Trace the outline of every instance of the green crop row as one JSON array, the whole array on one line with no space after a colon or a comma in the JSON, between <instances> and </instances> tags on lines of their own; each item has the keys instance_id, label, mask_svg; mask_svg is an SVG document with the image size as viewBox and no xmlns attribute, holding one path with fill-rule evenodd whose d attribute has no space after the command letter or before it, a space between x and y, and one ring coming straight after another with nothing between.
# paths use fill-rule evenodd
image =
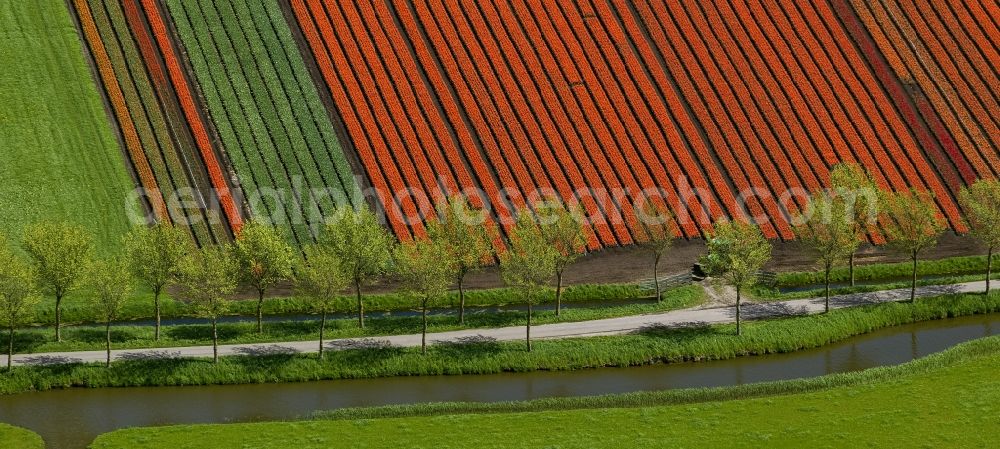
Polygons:
<instances>
[{"instance_id":1,"label":"green crop row","mask_svg":"<svg viewBox=\"0 0 1000 449\"><path fill-rule=\"evenodd\" d=\"M336 203L324 195L313 201L308 193L313 189L327 189L349 198L358 193L350 167L335 137L332 124L323 107L276 2L257 3L240 0L208 0L188 1L170 0L167 4L192 62L196 76L203 86L208 106L246 193L254 214L268 216L288 223L279 223L300 243L310 242L324 215L332 212ZM276 198L262 194L276 188L282 197Z\"/></svg>"},{"instance_id":2,"label":"green crop row","mask_svg":"<svg viewBox=\"0 0 1000 449\"><path fill-rule=\"evenodd\" d=\"M118 83L121 88L134 125L142 142L142 149L152 169L159 188L168 196L180 189L193 188L187 177L184 164L180 160L179 149L171 137L168 123L147 73L136 43L132 38L120 3L101 0L89 0L91 12L106 49ZM214 242L213 233L209 229L204 216L199 214L189 228L198 242ZM215 235L227 235L220 223L216 223Z\"/></svg>"}]
</instances>

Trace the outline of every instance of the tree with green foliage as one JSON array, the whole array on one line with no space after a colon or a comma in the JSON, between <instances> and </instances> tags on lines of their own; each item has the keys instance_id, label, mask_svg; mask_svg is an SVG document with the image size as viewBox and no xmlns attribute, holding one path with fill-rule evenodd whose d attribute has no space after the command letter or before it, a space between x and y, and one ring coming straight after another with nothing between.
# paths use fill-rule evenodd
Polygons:
<instances>
[{"instance_id":1,"label":"tree with green foliage","mask_svg":"<svg viewBox=\"0 0 1000 449\"><path fill-rule=\"evenodd\" d=\"M855 260L857 249L864 241L866 234L870 231L878 216L879 196L878 186L871 176L863 167L856 163L840 163L833 167L830 172L831 185L837 197L845 203L849 214L852 218L852 223L859 242L854 251L848 257L850 285L855 287Z\"/></svg>"},{"instance_id":2,"label":"tree with green foliage","mask_svg":"<svg viewBox=\"0 0 1000 449\"><path fill-rule=\"evenodd\" d=\"M824 193L820 193L813 196L810 201L808 210L805 215L799 217L796 221L802 223L795 228L797 238L815 253L819 266L823 269L825 284L825 311L829 312L831 295L830 280L832 268L837 264L848 259L857 249L861 242L857 235L853 215L848 209L848 205L838 197L833 197Z\"/></svg>"},{"instance_id":3,"label":"tree with green foliage","mask_svg":"<svg viewBox=\"0 0 1000 449\"><path fill-rule=\"evenodd\" d=\"M757 283L761 269L771 258L772 247L758 226L746 221L724 221L716 224L714 231L707 240L708 253L702 262L709 272L720 276L736 290L736 333L741 336L741 294L743 290L751 288Z\"/></svg>"},{"instance_id":4,"label":"tree with green foliage","mask_svg":"<svg viewBox=\"0 0 1000 449\"><path fill-rule=\"evenodd\" d=\"M294 263L293 249L291 247L274 226L254 221L243 226L233 245L233 254L238 264L240 280L247 285L251 286L258 295L258 299L256 311L257 323L257 334L263 333L263 306L267 290L281 282L289 280L292 276L292 267Z\"/></svg>"},{"instance_id":5,"label":"tree with green foliage","mask_svg":"<svg viewBox=\"0 0 1000 449\"><path fill-rule=\"evenodd\" d=\"M912 261L912 277L910 302L915 301L916 294L918 257L921 252L936 245L940 236L946 229L946 225L943 220L938 214L934 199L933 193L913 191L899 193L887 192L883 195L880 219L880 223L890 245L909 255Z\"/></svg>"},{"instance_id":6,"label":"tree with green foliage","mask_svg":"<svg viewBox=\"0 0 1000 449\"><path fill-rule=\"evenodd\" d=\"M586 252L587 239L586 230L583 225L583 218L578 208L564 206L559 203L552 203L537 208L539 228L548 246L555 250L555 257L554 274L556 285L555 292L556 316L561 315L561 302L564 272L567 268Z\"/></svg>"},{"instance_id":7,"label":"tree with green foliage","mask_svg":"<svg viewBox=\"0 0 1000 449\"><path fill-rule=\"evenodd\" d=\"M212 330L213 352L213 361L218 363L218 341L217 320L228 311L231 301L229 297L235 292L238 283L239 267L227 248L212 246L193 252L183 259L180 267L177 284L180 299L192 305L197 316L210 320Z\"/></svg>"},{"instance_id":8,"label":"tree with green foliage","mask_svg":"<svg viewBox=\"0 0 1000 449\"><path fill-rule=\"evenodd\" d=\"M993 254L1000 246L1000 180L979 180L970 187L962 189L960 193L960 201L965 212L966 217L972 236L981 241L987 248L986 289L984 294L989 295L991 290L991 285Z\"/></svg>"},{"instance_id":9,"label":"tree with green foliage","mask_svg":"<svg viewBox=\"0 0 1000 449\"><path fill-rule=\"evenodd\" d=\"M299 262L294 275L295 286L297 294L310 302L314 311L321 313L321 320L319 334L319 359L323 360L325 333L328 314L335 310L344 290L349 286L350 282L340 263L339 259L323 246L314 245L304 248L305 258Z\"/></svg>"},{"instance_id":10,"label":"tree with green foliage","mask_svg":"<svg viewBox=\"0 0 1000 449\"><path fill-rule=\"evenodd\" d=\"M662 301L662 292L659 277L659 266L663 257L673 245L676 235L676 230L672 220L672 214L668 209L648 202L642 209L636 208L637 221L643 224L646 231L645 239L639 243L639 247L652 256L653 260L653 275L655 290L655 296L658 302Z\"/></svg>"},{"instance_id":11,"label":"tree with green foliage","mask_svg":"<svg viewBox=\"0 0 1000 449\"><path fill-rule=\"evenodd\" d=\"M348 274L354 288L357 302L359 327L364 329L365 325L362 287L371 283L391 270L393 249L396 243L395 238L380 224L376 215L367 208L357 210L346 208L336 213L337 218L325 226L320 243L339 260L343 269Z\"/></svg>"},{"instance_id":12,"label":"tree with green foliage","mask_svg":"<svg viewBox=\"0 0 1000 449\"><path fill-rule=\"evenodd\" d=\"M545 291L556 269L556 260L560 256L541 232L538 224L534 219L530 211L520 211L515 227L510 231L508 248L500 254L500 268L501 276L505 283L519 293L527 308L526 342L528 351L532 351L531 334L532 306Z\"/></svg>"},{"instance_id":13,"label":"tree with green foliage","mask_svg":"<svg viewBox=\"0 0 1000 449\"><path fill-rule=\"evenodd\" d=\"M61 341L61 303L64 296L79 287L86 273L93 251L92 237L79 226L63 222L39 223L29 226L25 231L22 241L22 247L34 263L39 288L44 293L55 297L55 335L57 341Z\"/></svg>"},{"instance_id":14,"label":"tree with green foliage","mask_svg":"<svg viewBox=\"0 0 1000 449\"><path fill-rule=\"evenodd\" d=\"M181 260L192 250L192 240L183 229L162 222L150 227L135 227L124 239L125 255L135 279L153 292L154 297L155 331L155 340L159 342L161 330L161 308L160 299L163 291L176 277Z\"/></svg>"},{"instance_id":15,"label":"tree with green foliage","mask_svg":"<svg viewBox=\"0 0 1000 449\"><path fill-rule=\"evenodd\" d=\"M106 333L106 368L111 366L111 325L117 318L126 302L134 290L134 280L129 266L123 259L114 258L109 260L96 260L90 266L88 278L92 294L90 298L91 305L97 314L104 320Z\"/></svg>"},{"instance_id":16,"label":"tree with green foliage","mask_svg":"<svg viewBox=\"0 0 1000 449\"><path fill-rule=\"evenodd\" d=\"M474 210L462 196L455 196L437 206L438 219L427 224L428 234L432 240L443 242L448 250L448 258L456 267L456 281L459 292L459 323L465 325L465 294L464 283L467 275L483 267L494 255L493 243L494 229L486 225L485 214L483 210Z\"/></svg>"},{"instance_id":17,"label":"tree with green foliage","mask_svg":"<svg viewBox=\"0 0 1000 449\"><path fill-rule=\"evenodd\" d=\"M407 294L416 298L420 304L422 321L422 336L421 353L426 355L427 310L430 302L446 295L449 287L455 278L458 265L449 262L450 250L443 241L427 239L420 239L412 241L405 242L398 246L395 252L395 263L396 273L401 280L403 289Z\"/></svg>"},{"instance_id":18,"label":"tree with green foliage","mask_svg":"<svg viewBox=\"0 0 1000 449\"><path fill-rule=\"evenodd\" d=\"M7 370L11 371L14 348L15 329L25 324L25 320L39 301L38 293L36 289L34 274L31 266L17 256L10 249L4 236L0 235L0 324L8 330Z\"/></svg>"}]
</instances>

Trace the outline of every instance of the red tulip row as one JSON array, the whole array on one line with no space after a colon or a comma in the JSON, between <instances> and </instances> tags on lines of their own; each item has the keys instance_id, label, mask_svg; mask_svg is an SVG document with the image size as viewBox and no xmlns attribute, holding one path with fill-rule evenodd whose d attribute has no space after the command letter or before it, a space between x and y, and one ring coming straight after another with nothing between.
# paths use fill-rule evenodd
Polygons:
<instances>
[{"instance_id":1,"label":"red tulip row","mask_svg":"<svg viewBox=\"0 0 1000 449\"><path fill-rule=\"evenodd\" d=\"M637 3L640 16L654 34L657 46L664 52L669 67L686 67L688 71L673 73L679 83L696 116L704 124L705 132L725 164L739 191L749 192L756 188L768 188L772 191L782 191L784 184L780 175L759 148L754 148L743 137L751 130L732 122L729 115L742 99L735 97L724 78L706 57L708 51L699 40L692 39L698 34L686 22L674 20L675 11L667 10L667 5L660 1L647 1ZM765 233L770 237L793 238L793 233L773 197L762 198L752 197L746 202L752 215L766 215L773 218L772 222L764 226Z\"/></svg>"},{"instance_id":2,"label":"red tulip row","mask_svg":"<svg viewBox=\"0 0 1000 449\"><path fill-rule=\"evenodd\" d=\"M348 132L351 136L358 154L380 201L386 207L390 225L399 238L408 239L412 235L404 217L416 211L414 204L406 199L396 203L392 195L392 187L405 185L399 172L394 163L392 152L378 144L382 139L377 133L378 122L374 121L369 110L360 103L355 103L352 96L357 90L356 82L351 86L354 90L349 93L349 87L339 81L339 66L345 65L342 54L333 52L340 50L335 41L329 47L321 32L333 39L333 32L321 6L311 2L308 6L305 0L291 0L291 5L306 39L316 59L322 75L330 89ZM377 129L365 129L366 123ZM313 7L318 14L313 15Z\"/></svg>"},{"instance_id":3,"label":"red tulip row","mask_svg":"<svg viewBox=\"0 0 1000 449\"><path fill-rule=\"evenodd\" d=\"M871 28L866 31L847 0L832 0L831 4L836 8L837 14L824 2L814 2L821 17L828 23L839 24L838 16L847 29L833 35L839 40L838 45L853 45L841 48L854 48L852 40L857 43L875 73L862 70L858 72L861 86L873 86L871 90L861 91L870 97L868 101L862 103L871 122L875 125L876 135L897 137L883 142L887 149L886 156L899 163L904 178L916 189L928 189L934 192L942 211L956 229L962 229L961 218L951 192L943 186L937 176L929 175L936 172L919 151L921 145L929 149L937 144L927 128L921 125L915 109L911 107L906 94L899 85L889 67L883 63L875 43L870 39L879 39L880 34ZM860 53L847 52L848 63L855 67L867 67ZM882 97L882 92L874 87L882 84L890 97ZM917 141L910 137L910 130L916 135ZM863 12L858 8L858 13L864 17ZM871 95L882 98L871 99Z\"/></svg>"},{"instance_id":4,"label":"red tulip row","mask_svg":"<svg viewBox=\"0 0 1000 449\"><path fill-rule=\"evenodd\" d=\"M739 216L742 212L737 209L735 194L725 181L725 176L713 159L710 143L699 138L701 131L694 118L685 110L684 99L675 91L666 71L641 67L633 70L642 90L641 94L653 103L653 119L672 116L678 127L670 126L670 122L662 124L666 140L656 143L657 148L663 149L660 153L677 156L681 170L686 170L685 174L693 179L693 187L713 192L727 209L725 213L714 201L710 204L710 216L716 219L724 217L728 211L728 216ZM647 66L656 65L658 47L654 47L644 35L645 29L631 14L621 14L620 16L627 32L627 36L636 47ZM619 11L628 11L629 5L620 0L615 0L614 7ZM602 8L603 1L595 3L602 16L611 14ZM685 139L690 147L693 157L683 145ZM711 231L710 224L703 224L703 231ZM663 101L656 101L660 96L662 91ZM624 58L629 61L637 58ZM703 169L706 176L701 177ZM610 72L606 76L614 76ZM644 70L648 75L644 76Z\"/></svg>"},{"instance_id":5,"label":"red tulip row","mask_svg":"<svg viewBox=\"0 0 1000 449\"><path fill-rule=\"evenodd\" d=\"M242 226L242 218L232 196L224 173L216 157L205 125L192 92L179 61L177 53L172 43L161 12L156 0L141 0L147 23L150 27L157 43L176 93L199 148L210 178L234 233L238 234ZM130 8L137 11L139 7L135 0L122 0L126 10Z\"/></svg>"},{"instance_id":6,"label":"red tulip row","mask_svg":"<svg viewBox=\"0 0 1000 449\"><path fill-rule=\"evenodd\" d=\"M571 5L554 2L543 2L537 6L517 2L519 9L515 14L535 19L541 26L541 35L528 36L532 41L547 37L554 50L545 56L558 63L558 68L563 71L565 80L581 80L579 88L559 89L571 98L578 98L582 105L571 109L581 122L581 128L587 131L585 147L603 160L596 163L624 180L604 183L611 189L624 187L632 191L629 200L635 201L640 198L644 189L656 188L658 179L669 190L674 190L674 178L667 174L662 161L647 139L647 135L638 124L636 116L627 112L632 104L629 100L639 97L623 95L618 83L607 76L612 69L607 66L621 61L607 59L608 39L603 39L601 49L590 36L590 32L579 16L567 10ZM635 211L632 204L626 201L621 204L620 212L632 230L636 239L645 239L645 229L634 219ZM697 225L685 219L678 228L690 236L698 235ZM669 203L656 196L653 203L664 208L669 207ZM599 112L602 117L586 120L590 111ZM636 108L637 113L642 114L645 110ZM631 164L627 161L642 162ZM522 45L530 46L530 42Z\"/></svg>"},{"instance_id":7,"label":"red tulip row","mask_svg":"<svg viewBox=\"0 0 1000 449\"><path fill-rule=\"evenodd\" d=\"M752 148L760 148L761 165L768 165L768 155L773 162L766 170L773 170L783 175L785 183L777 188L805 188L816 191L820 186L810 167L815 164L804 163L795 146L809 144L797 140L788 129L786 123L769 99L769 92L752 78L755 71L765 71L769 65L780 65L780 61L770 61L762 66L751 66L741 55L741 46L725 33L725 21L721 19L712 22L708 22L697 5L690 3L676 9L678 21L686 25L700 37L703 47L717 56L714 67L726 79L736 98L742 98L743 108L729 108L735 112L737 123L756 132L744 134ZM795 202L790 201L783 205L792 213L797 213L806 201L797 197ZM740 26L737 18L735 23L730 23L730 27Z\"/></svg>"},{"instance_id":8,"label":"red tulip row","mask_svg":"<svg viewBox=\"0 0 1000 449\"><path fill-rule=\"evenodd\" d=\"M957 163L961 161L965 166L960 165L959 169L968 167L964 174L965 182L971 183L976 177L968 163L959 152L951 133L955 128L950 131L945 129L939 118L943 118L951 125L957 125L947 106L939 95L936 87L921 67L918 56L908 50L907 45L918 43L915 36L900 36L889 16L889 11L855 3L855 9L872 34L874 41L883 52L890 51L897 57L890 60L890 65L896 73L918 83L921 87L921 92L931 94L929 105L922 95L910 93L918 110L929 112L924 118L940 144L925 145L926 149L938 158L938 167L943 168L951 166L949 161ZM953 185L959 185L961 181L956 174L943 170L949 178L948 182ZM958 126L957 133L953 135L968 144L967 136ZM891 47L893 41L903 45ZM944 153L951 153L951 157Z\"/></svg>"},{"instance_id":9,"label":"red tulip row","mask_svg":"<svg viewBox=\"0 0 1000 449\"><path fill-rule=\"evenodd\" d=\"M685 147L676 148L684 142L678 135L671 145L666 136L677 131L666 121L662 124L656 117L669 117L638 58L623 56L617 44L627 39L623 30L614 23L585 19L569 5L552 2L543 2L548 9L548 16L554 18L555 31L550 35L561 36L568 42L569 52L582 68L582 79L595 104L585 106L585 110L599 109L604 116L599 121L603 128L597 135L603 142L593 147L603 149L612 159L611 165L628 173L630 165L635 178L630 178L627 187L636 192L662 185L667 191L679 192L680 188L676 180L693 178L695 187L709 189L697 167L690 159ZM673 215L685 218L674 223L684 236L692 237L699 235L701 230L695 221L687 219L683 211L675 210ZM580 9L608 8L603 2L597 5L582 2L577 5ZM626 217L634 215L634 211L626 204L621 213ZM704 205L696 201L694 215L700 215ZM659 198L654 198L654 203L662 207L671 206ZM676 161L675 155L685 161L683 166ZM709 206L717 211L718 205L711 201ZM630 161L644 161L644 164L629 164ZM640 229L638 236L644 238Z\"/></svg>"},{"instance_id":10,"label":"red tulip row","mask_svg":"<svg viewBox=\"0 0 1000 449\"><path fill-rule=\"evenodd\" d=\"M449 163L459 171L459 182L462 189L473 188L477 186L464 166L463 157L468 160L471 169L491 204L500 206L503 202L498 185L494 178L494 171L479 152L474 150L478 145L471 129L463 127L455 127L450 124L463 122L463 111L455 101L440 101L440 107L443 111L443 116L435 113L435 96L440 96L449 90L448 83L443 73L437 70L424 70L430 86L411 77L411 85L424 107L431 126L439 133L447 133L449 128L454 131L455 139L442 137L440 142L447 154ZM383 21L386 31L399 48L406 48L403 43L404 33L418 34L419 26L407 7L399 7L398 12L403 28L389 26L390 14L383 2L376 2L377 14ZM410 39L415 53L411 59L400 55L403 67L409 76L414 77L421 71L421 67L434 67L436 63L433 53L423 40ZM495 166L501 185L515 185L512 176L505 166ZM472 197L473 206L484 206L478 198ZM500 214L509 214L507 210Z\"/></svg>"},{"instance_id":11,"label":"red tulip row","mask_svg":"<svg viewBox=\"0 0 1000 449\"><path fill-rule=\"evenodd\" d=\"M154 214L157 219L169 221L170 217L163 198L149 163L143 150L142 144L135 126L129 113L125 99L91 12L85 0L74 0L74 5L77 11L83 33L89 45L99 73L105 84L108 98L112 106L124 139L125 145L141 185L146 191Z\"/></svg>"},{"instance_id":12,"label":"red tulip row","mask_svg":"<svg viewBox=\"0 0 1000 449\"><path fill-rule=\"evenodd\" d=\"M481 1L482 12L471 4L464 9L470 21L461 24L459 28L467 34L477 35L487 55L504 55L511 70L499 69L501 84L514 100L514 106L522 117L538 117L538 121L526 120L531 141L538 143L543 155L542 164L551 171L558 171L560 161L567 176L559 185L564 198L570 198L574 187L609 185L608 181L616 175L608 169L602 177L589 156L600 151L586 151L578 130L568 115L572 109L573 95L568 89L557 89L554 84L559 77L550 75L561 70L542 44L533 46L528 43L524 33L518 32L518 16L503 6L497 11L496 5ZM606 245L617 243L628 244L632 239L629 229L619 220L603 220L593 227L597 237ZM602 210L590 196L582 198L581 206L593 217L609 217L617 212ZM507 24L506 28L493 25L491 30L490 24ZM498 39L490 39L491 31ZM520 85L522 95L514 86ZM535 42L542 43L539 39L530 38ZM453 3L450 7L459 7Z\"/></svg>"},{"instance_id":13,"label":"red tulip row","mask_svg":"<svg viewBox=\"0 0 1000 449\"><path fill-rule=\"evenodd\" d=\"M980 99L990 97L989 103L995 111L1000 109L989 95L990 88L977 83L978 91L986 95L977 95L975 90L966 83L966 78L972 79L976 73L970 68L963 74L952 64L951 60L964 61L965 59L952 43L951 50L946 50L924 20L925 15L913 9L913 2L903 2L908 11L902 11L899 5L893 3L879 5L890 9L882 9L874 5L868 6L880 22L878 26L883 30L890 41L895 43L903 60L935 109L936 115L942 119L949 130L936 132L949 158L956 162L965 182L969 183L991 171L977 149L995 149L985 154L997 154L995 143L991 143L987 136L1000 134L995 120L980 103ZM896 22L887 22L888 15L896 18ZM875 41L884 49L885 41Z\"/></svg>"}]
</instances>

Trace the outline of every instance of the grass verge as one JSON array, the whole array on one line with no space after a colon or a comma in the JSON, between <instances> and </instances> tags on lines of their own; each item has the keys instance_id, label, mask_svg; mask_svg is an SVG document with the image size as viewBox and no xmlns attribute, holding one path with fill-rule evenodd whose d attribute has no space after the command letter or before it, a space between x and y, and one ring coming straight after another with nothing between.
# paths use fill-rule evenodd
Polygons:
<instances>
[{"instance_id":1,"label":"grass verge","mask_svg":"<svg viewBox=\"0 0 1000 449\"><path fill-rule=\"evenodd\" d=\"M677 446L724 447L811 447L816 446L857 447L988 447L998 424L1000 393L991 380L1000 364L1000 336L973 341L906 364L815 378L712 389L697 389L515 402L478 404L453 403L346 410L325 415L326 420L245 424L179 426L122 430L100 436L92 447L99 449L134 447L176 447L207 441L221 443L221 447L401 447L662 447L665 441Z\"/></svg>"},{"instance_id":2,"label":"grass verge","mask_svg":"<svg viewBox=\"0 0 1000 449\"><path fill-rule=\"evenodd\" d=\"M629 335L538 341L533 352L525 352L522 342L481 341L432 345L427 356L422 356L418 348L391 347L374 340L340 351L332 351L322 362L313 355L287 354L263 356L257 355L225 357L217 365L202 359L138 359L115 362L109 370L95 364L73 364L19 367L0 377L0 394L55 388L231 384L306 381L328 379L424 375L483 374L540 370L569 370L613 366L628 366L680 361L722 359L748 355L787 352L814 347L889 326L956 316L996 312L1000 309L1000 295L953 295L919 300L916 304L891 303L836 310L828 314L750 322L745 325L743 337L734 336L733 325L680 328L653 328Z\"/></svg>"},{"instance_id":3,"label":"grass verge","mask_svg":"<svg viewBox=\"0 0 1000 449\"><path fill-rule=\"evenodd\" d=\"M6 449L44 449L45 445L41 437L37 434L29 430L5 424L0 423L0 445Z\"/></svg>"}]
</instances>

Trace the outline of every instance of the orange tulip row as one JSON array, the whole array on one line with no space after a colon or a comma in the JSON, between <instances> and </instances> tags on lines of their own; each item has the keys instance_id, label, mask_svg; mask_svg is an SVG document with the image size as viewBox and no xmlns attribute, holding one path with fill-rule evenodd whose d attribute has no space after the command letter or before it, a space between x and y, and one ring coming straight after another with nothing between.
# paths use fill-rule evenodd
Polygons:
<instances>
[{"instance_id":1,"label":"orange tulip row","mask_svg":"<svg viewBox=\"0 0 1000 449\"><path fill-rule=\"evenodd\" d=\"M141 6L164 61L170 78L196 141L213 186L234 233L238 234L242 226L242 217L231 193L226 177L216 156L203 119L185 75L165 24L162 12L156 0L141 0ZM140 7L136 0L122 0L126 10L138 11ZM137 33L145 33L145 27L132 30Z\"/></svg>"},{"instance_id":2,"label":"orange tulip row","mask_svg":"<svg viewBox=\"0 0 1000 449\"><path fill-rule=\"evenodd\" d=\"M133 165L141 186L145 189L154 215L157 220L164 220L169 222L170 218L167 207L145 153L137 131L129 112L121 87L118 83L115 73L91 12L86 0L74 0L74 5L77 11L84 36L88 43L99 73L105 84L108 99L111 104L123 136L126 148Z\"/></svg>"}]
</instances>

